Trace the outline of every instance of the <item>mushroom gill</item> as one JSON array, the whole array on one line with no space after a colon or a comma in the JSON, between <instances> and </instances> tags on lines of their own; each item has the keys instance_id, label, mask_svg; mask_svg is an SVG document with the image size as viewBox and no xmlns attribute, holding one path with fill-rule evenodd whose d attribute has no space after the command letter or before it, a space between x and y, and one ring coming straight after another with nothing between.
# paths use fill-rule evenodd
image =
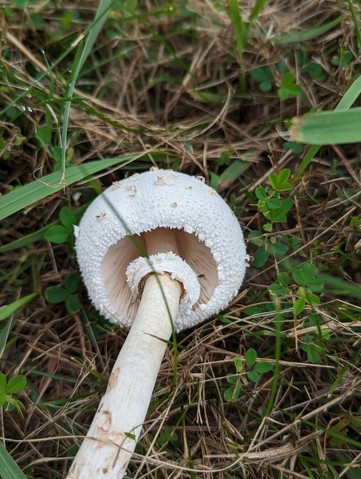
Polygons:
<instances>
[{"instance_id":1,"label":"mushroom gill","mask_svg":"<svg viewBox=\"0 0 361 479\"><path fill-rule=\"evenodd\" d=\"M102 272L105 288L109 299L116 311L132 320L134 318L138 308L138 301L134 301L128 284L125 272L129 264L138 257L143 255L145 251L145 238L148 233L144 232L139 235L125 237L109 248L102 262ZM193 306L196 308L202 304L206 304L212 296L218 283L218 278L217 265L210 250L203 242L199 240L195 234L191 234L179 229L159 228L160 229L172 231L176 238L179 256L191 267L197 276L201 287L201 292L198 302Z\"/></svg>"}]
</instances>

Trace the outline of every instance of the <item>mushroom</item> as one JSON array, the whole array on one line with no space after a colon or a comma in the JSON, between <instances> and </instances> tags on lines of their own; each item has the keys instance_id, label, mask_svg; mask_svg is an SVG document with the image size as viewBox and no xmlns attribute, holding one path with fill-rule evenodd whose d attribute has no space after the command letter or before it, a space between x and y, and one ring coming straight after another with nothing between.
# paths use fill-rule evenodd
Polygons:
<instances>
[{"instance_id":1,"label":"mushroom","mask_svg":"<svg viewBox=\"0 0 361 479\"><path fill-rule=\"evenodd\" d=\"M200 179L169 170L154 169L114 183L91 203L76 230L76 252L83 279L94 307L110 321L131 328L112 370L106 392L102 398L89 430L76 456L68 474L67 479L108 479L123 478L143 425L163 356L172 333L193 327L226 307L238 292L244 277L247 257L242 231L234 214L223 199Z\"/></svg>"}]
</instances>

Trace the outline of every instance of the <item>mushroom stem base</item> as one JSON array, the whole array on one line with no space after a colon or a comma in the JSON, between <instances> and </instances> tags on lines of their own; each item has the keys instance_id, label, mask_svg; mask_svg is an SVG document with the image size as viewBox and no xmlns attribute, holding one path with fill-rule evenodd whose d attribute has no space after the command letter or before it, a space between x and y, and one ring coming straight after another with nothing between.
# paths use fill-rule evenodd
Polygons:
<instances>
[{"instance_id":1,"label":"mushroom stem base","mask_svg":"<svg viewBox=\"0 0 361 479\"><path fill-rule=\"evenodd\" d=\"M125 475L129 461L134 451L149 405L160 366L168 341L171 336L181 294L181 285L166 274L158 275L152 274L147 278L137 314L129 333L117 359L110 377L107 390L101 401L89 430L76 456L66 479L88 479L93 476L99 479L121 479Z\"/></svg>"}]
</instances>

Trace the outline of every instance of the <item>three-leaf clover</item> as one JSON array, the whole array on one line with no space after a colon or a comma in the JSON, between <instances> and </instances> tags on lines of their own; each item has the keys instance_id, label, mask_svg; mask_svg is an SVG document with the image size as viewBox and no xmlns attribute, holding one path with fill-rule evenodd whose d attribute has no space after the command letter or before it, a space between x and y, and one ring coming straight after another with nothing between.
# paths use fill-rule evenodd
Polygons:
<instances>
[{"instance_id":1,"label":"three-leaf clover","mask_svg":"<svg viewBox=\"0 0 361 479\"><path fill-rule=\"evenodd\" d=\"M282 75L280 85L277 91L277 93L281 101L284 101L291 97L299 96L302 92L301 88L296 84L296 78L292 72L287 72Z\"/></svg>"},{"instance_id":2,"label":"three-leaf clover","mask_svg":"<svg viewBox=\"0 0 361 479\"><path fill-rule=\"evenodd\" d=\"M255 189L255 194L258 200L257 206L264 216L268 220L274 223L282 222L286 222L287 218L286 214L290 211L293 205L291 200L287 198L281 198L274 192L270 192L269 190L260 186Z\"/></svg>"},{"instance_id":3,"label":"three-leaf clover","mask_svg":"<svg viewBox=\"0 0 361 479\"><path fill-rule=\"evenodd\" d=\"M257 363L257 353L254 348L249 348L245 355L245 362L248 369L246 373L247 376L251 381L255 382L259 379L260 375L269 372L273 369L273 365L270 363L261 361Z\"/></svg>"},{"instance_id":4,"label":"three-leaf clover","mask_svg":"<svg viewBox=\"0 0 361 479\"><path fill-rule=\"evenodd\" d=\"M307 262L293 270L292 275L296 283L300 286L313 292L322 292L324 285L324 280L320 279L317 267L311 263Z\"/></svg>"},{"instance_id":5,"label":"three-leaf clover","mask_svg":"<svg viewBox=\"0 0 361 479\"><path fill-rule=\"evenodd\" d=\"M60 211L59 218L61 224L55 225L48 228L44 234L44 238L54 243L64 243L70 238L73 233L73 226L77 223L77 219L76 215L73 210L68 207L62 207Z\"/></svg>"},{"instance_id":6,"label":"three-leaf clover","mask_svg":"<svg viewBox=\"0 0 361 479\"><path fill-rule=\"evenodd\" d=\"M224 398L226 402L234 401L239 398L242 389L242 385L240 381L240 376L235 374L229 374L231 375L227 375L227 381L229 385L229 386L224 392Z\"/></svg>"},{"instance_id":7,"label":"three-leaf clover","mask_svg":"<svg viewBox=\"0 0 361 479\"><path fill-rule=\"evenodd\" d=\"M262 92L268 92L272 89L271 74L269 67L257 67L259 68L255 68L251 71L251 75L252 79L259 83L259 87Z\"/></svg>"},{"instance_id":8,"label":"three-leaf clover","mask_svg":"<svg viewBox=\"0 0 361 479\"><path fill-rule=\"evenodd\" d=\"M240 395L242 389L241 376L240 374L245 372L249 380L253 382L256 382L262 374L269 372L273 369L273 364L263 361L257 361L257 353L254 348L249 348L246 353L244 360L238 357L233 359L236 370L238 374L231 374L227 375L228 388L224 392L224 398L227 402L236 400Z\"/></svg>"},{"instance_id":9,"label":"three-leaf clover","mask_svg":"<svg viewBox=\"0 0 361 479\"><path fill-rule=\"evenodd\" d=\"M53 304L57 304L65 302L66 308L68 312L73 313L78 312L81 308L81 303L77 294L75 294L79 286L81 279L79 273L70 273L64 277L63 286L51 286L46 289L44 294L45 298L49 303Z\"/></svg>"},{"instance_id":10,"label":"three-leaf clover","mask_svg":"<svg viewBox=\"0 0 361 479\"><path fill-rule=\"evenodd\" d=\"M285 168L281 170L277 173L278 174L274 173L270 174L269 179L269 181L271 185L274 190L280 192L284 191L288 191L292 189L292 184L288 181L290 177L291 173L290 169L286 168Z\"/></svg>"}]
</instances>

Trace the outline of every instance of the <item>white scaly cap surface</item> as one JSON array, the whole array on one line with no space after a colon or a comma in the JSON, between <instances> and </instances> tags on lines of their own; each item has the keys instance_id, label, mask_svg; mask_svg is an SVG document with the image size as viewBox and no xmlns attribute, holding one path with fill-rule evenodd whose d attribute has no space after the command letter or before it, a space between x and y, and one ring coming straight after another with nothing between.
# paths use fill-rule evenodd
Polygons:
<instances>
[{"instance_id":1,"label":"white scaly cap surface","mask_svg":"<svg viewBox=\"0 0 361 479\"><path fill-rule=\"evenodd\" d=\"M110 321L130 327L137 310L137 303L134 299L134 290L139 288L139 277L134 285L127 279L126 271L130 263L143 255L139 251L139 244L144 245L144 233L157 228L172 228L176 233L179 255L188 265L190 273L185 266L179 274L172 270L175 255L164 255L164 270L183 282L184 292L174 327L177 331L194 326L225 308L238 292L244 277L247 259L243 235L237 219L223 199L200 179L169 170L155 170L135 175L115 183L94 200L85 213L76 232L76 247L77 257L86 287L94 306ZM162 271L161 256L158 256L156 271ZM137 235L138 244L129 238L129 234ZM134 269L129 276L138 276ZM199 286L194 282L198 278ZM137 260L144 266L144 262Z\"/></svg>"}]
</instances>

